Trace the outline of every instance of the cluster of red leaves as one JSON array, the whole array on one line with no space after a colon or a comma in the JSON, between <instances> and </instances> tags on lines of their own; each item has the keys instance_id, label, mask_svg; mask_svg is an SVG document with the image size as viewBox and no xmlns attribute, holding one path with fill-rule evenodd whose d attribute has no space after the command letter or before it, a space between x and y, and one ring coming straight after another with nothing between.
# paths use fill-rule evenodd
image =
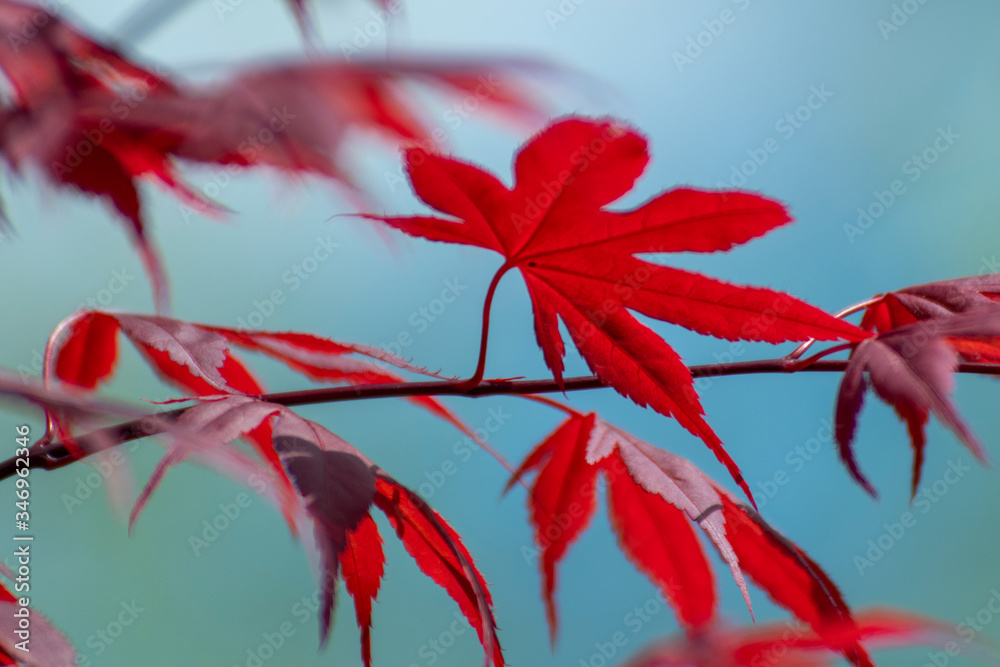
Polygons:
<instances>
[{"instance_id":1,"label":"cluster of red leaves","mask_svg":"<svg viewBox=\"0 0 1000 667\"><path fill-rule=\"evenodd\" d=\"M92 39L43 9L11 0L0 0L0 29L8 36L0 44L0 68L12 85L13 100L0 105L0 153L15 172L31 165L55 185L72 187L111 202L128 226L153 282L159 311L167 310L167 290L159 259L148 233L137 183L141 177L159 181L186 205L207 213L221 213L221 208L184 183L177 172L176 159L235 168L264 165L290 173L314 173L353 189L357 188L340 164L341 147L350 129L369 129L392 141L434 145L444 137L439 128L430 128L421 118L407 85L421 82L458 96L470 96L510 117L536 116L535 106L527 99L517 72L534 66L524 62L397 58L388 62L351 62L330 58L253 68L201 87L176 82L159 68L150 69L134 63L114 49Z\"/></svg>"},{"instance_id":2,"label":"cluster of red leaves","mask_svg":"<svg viewBox=\"0 0 1000 667\"><path fill-rule=\"evenodd\" d=\"M402 378L383 366L390 364L409 371L420 370L384 352L367 346L345 344L305 333L275 333L201 325L167 318L88 311L75 316L53 335L46 357L55 378L78 389L92 390L112 376L117 360L117 333L129 339L159 376L201 402L185 411L167 429L173 443L146 485L131 515L134 522L169 467L193 456L229 472L245 469L247 461L230 445L240 437L249 440L268 467L262 471L294 530L304 516L313 522L316 545L323 565L321 635L324 643L331 625L335 586L340 571L355 602L358 623L362 630L362 652L366 666L371 663L370 637L371 605L380 587L384 560L379 532L368 511L374 506L385 513L400 539L425 574L444 587L478 631L493 664L503 665L488 589L457 534L418 496L394 480L355 448L315 422L303 419L286 407L258 399L266 391L231 348L238 347L276 359L313 380L358 385L400 382ZM474 437L471 431L436 399L422 396L410 400Z\"/></svg>"},{"instance_id":3,"label":"cluster of red leaves","mask_svg":"<svg viewBox=\"0 0 1000 667\"><path fill-rule=\"evenodd\" d=\"M987 456L979 440L963 420L950 398L954 388L954 374L960 361L996 364L1000 359L1000 275L993 274L920 285L881 295L866 308L860 327L877 334L853 349L839 389L835 413L835 435L841 456L855 479L874 496L875 491L858 466L852 448L857 421L867 387L894 409L908 430L914 455L911 489L915 496L919 485L926 441L925 426L932 412L981 461L986 462Z\"/></svg>"}]
</instances>

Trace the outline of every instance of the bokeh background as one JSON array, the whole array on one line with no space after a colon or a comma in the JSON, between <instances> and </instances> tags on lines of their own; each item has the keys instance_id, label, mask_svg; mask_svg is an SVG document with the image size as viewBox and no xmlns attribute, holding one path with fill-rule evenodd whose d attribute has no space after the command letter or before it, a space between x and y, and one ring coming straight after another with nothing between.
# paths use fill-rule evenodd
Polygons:
<instances>
[{"instance_id":1,"label":"bokeh background","mask_svg":"<svg viewBox=\"0 0 1000 667\"><path fill-rule=\"evenodd\" d=\"M613 114L639 127L650 140L653 164L624 204L634 204L677 183L709 187L738 185L784 200L798 223L723 256L676 256L664 259L726 279L783 289L833 312L884 290L953 277L1000 271L1000 122L1000 5L990 0L816 3L721 0L700 3L527 0L480 3L403 0L404 10L362 50L367 58L397 52L526 56L565 66L576 73L549 89L547 113ZM85 665L132 666L360 665L352 607L342 593L331 646L319 652L316 615L300 602L315 591L306 556L273 507L256 497L208 547L195 552L190 541L244 489L210 471L186 465L171 472L129 538L124 518L110 508L103 486L83 498L90 466L79 464L53 473L33 472L34 601L75 643ZM806 375L718 378L701 386L708 417L742 467L768 519L822 563L855 607L891 604L958 624L978 614L983 636L1000 637L1000 620L987 607L1000 588L1000 491L995 470L983 468L936 422L930 428L924 487L946 491L926 506L908 504L910 453L905 431L888 409L870 400L861 420L858 457L882 495L876 502L851 483L830 442L828 429L838 376ZM277 288L288 297L263 324L267 329L312 331L343 340L388 345L405 333L413 340L401 353L450 374L468 374L475 364L482 296L500 259L484 251L400 239L390 248L364 223L329 217L352 209L328 184L259 173L237 177L217 197L235 211L226 225L184 214L173 200L149 186L150 218L169 273L178 318L234 326ZM561 566L558 599L562 628L554 652L548 646L536 564L523 555L532 542L521 489L499 499L507 473L483 451L465 452L455 431L402 402L383 400L304 409L424 495L459 530L492 586L504 645L511 665L602 665L598 644L622 630L629 639L612 663L678 628L652 586L621 556L602 509ZM88 299L101 299L116 271L133 277L104 307L150 313L150 287L124 234L103 205L48 188L30 179L1 185L18 237L0 246L3 326L0 330L0 364L34 377L49 330ZM301 55L303 43L284 3L198 0L137 40L116 31L142 2L55 3L84 26L118 40L134 56L197 80L238 65ZM456 605L420 572L386 529L388 568L374 616L374 664L395 667L480 664L482 652L472 631L453 634ZM512 276L503 282L495 302L487 376L545 376L522 284ZM723 483L727 476L703 445L670 421L604 390L570 395L568 401L696 463ZM477 113L455 128L445 121L449 100L428 95L425 120L448 131L450 150L508 178L511 153L538 127L504 124ZM558 414L510 397L447 401L474 428L498 410L510 416L489 442L515 463L557 424ZM393 148L360 134L350 143L353 174L385 211L407 213L421 206L398 180L399 157ZM324 47L336 55L375 19L373 6L361 0L316 3ZM956 401L990 450L1000 439L995 382L963 376ZM129 400L174 396L126 349L119 376L106 395ZM726 360L730 345L655 323L691 364ZM716 558L724 614L738 624L751 622L736 588ZM315 251L322 239L339 247L293 290L283 276ZM4 406L0 427L12 451L15 424L27 422L40 433L40 415ZM162 450L145 442L127 454L139 485ZM934 665L926 648L878 654L884 665ZM426 325L417 322L450 281L463 286L457 299ZM296 631L273 656L258 663L253 653L287 621ZM255 366L273 390L308 384L270 363ZM898 178L906 188L863 229L857 221ZM142 609L111 643L101 638L124 608ZM752 595L758 620L785 619L756 588ZM917 521L898 538L884 537L907 510ZM740 359L776 356L791 349L745 348ZM184 172L199 189L212 182L211 168ZM761 164L747 163L771 138L779 148ZM971 467L953 484L943 481L950 464ZM439 486L427 485L449 462L458 470ZM915 171L912 159L930 149L935 161ZM865 565L880 537L890 548ZM656 610L638 624L630 612ZM570 371L586 371L571 353ZM972 664L962 654L947 664Z\"/></svg>"}]
</instances>

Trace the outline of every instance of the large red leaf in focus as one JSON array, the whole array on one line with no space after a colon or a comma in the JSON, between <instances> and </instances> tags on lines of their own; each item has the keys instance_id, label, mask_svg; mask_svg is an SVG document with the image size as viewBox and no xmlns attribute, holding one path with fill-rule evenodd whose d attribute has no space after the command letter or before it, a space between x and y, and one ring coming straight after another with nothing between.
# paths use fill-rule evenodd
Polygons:
<instances>
[{"instance_id":1,"label":"large red leaf in focus","mask_svg":"<svg viewBox=\"0 0 1000 667\"><path fill-rule=\"evenodd\" d=\"M556 565L589 522L595 508L596 475L603 474L607 482L609 515L623 551L660 589L687 631L695 635L714 623L716 600L712 573L692 526L697 523L714 544L750 605L744 574L766 591L771 598L825 637L830 627L850 623L851 614L833 582L802 551L771 528L751 509L738 504L688 461L642 441L600 420L596 415L572 414L525 459L510 483L520 481L527 472L538 472L527 498L541 556L543 595L554 634L555 630L554 587ZM844 649L844 655L856 665L866 665L864 652L853 646Z\"/></svg>"},{"instance_id":2,"label":"large red leaf in focus","mask_svg":"<svg viewBox=\"0 0 1000 667\"><path fill-rule=\"evenodd\" d=\"M774 342L809 339L862 341L866 333L788 295L766 289L733 285L698 274L647 262L634 256L640 253L725 251L791 221L787 211L778 203L753 194L679 189L662 193L632 211L610 211L603 207L626 195L649 162L644 137L617 121L570 117L554 123L523 146L514 160L515 185L511 188L475 166L416 148L406 153L407 170L416 194L426 203L450 218L372 216L406 233L436 241L473 245L498 252L506 259L496 278L515 267L522 273L534 307L536 337L555 379L562 381L564 346L557 324L560 317L590 368L605 382L638 404L675 418L687 429L704 440L749 496L749 490L718 437L707 423L689 371L673 348L631 314L630 310L723 339Z\"/></svg>"},{"instance_id":3,"label":"large red leaf in focus","mask_svg":"<svg viewBox=\"0 0 1000 667\"><path fill-rule=\"evenodd\" d=\"M973 344L1000 340L1000 306L988 300L985 306L981 304L969 309L941 313L932 318L894 326L885 332L861 343L853 350L839 388L835 412L835 435L841 457L856 481L874 496L874 488L861 472L854 455L852 445L865 393L869 385L881 399L891 406L907 425L914 453L911 493L915 495L919 484L926 440L924 429L929 414L934 413L982 463L987 461L987 455L980 441L967 425L950 398L955 386L954 374L959 362L959 352L951 342L958 340Z\"/></svg>"}]
</instances>

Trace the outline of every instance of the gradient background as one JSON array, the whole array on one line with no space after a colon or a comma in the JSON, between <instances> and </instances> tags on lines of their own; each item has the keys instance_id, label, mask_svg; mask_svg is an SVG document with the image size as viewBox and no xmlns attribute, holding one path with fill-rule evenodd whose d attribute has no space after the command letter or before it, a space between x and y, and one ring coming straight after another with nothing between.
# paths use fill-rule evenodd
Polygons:
<instances>
[{"instance_id":1,"label":"gradient background","mask_svg":"<svg viewBox=\"0 0 1000 667\"><path fill-rule=\"evenodd\" d=\"M463 2L409 1L389 40L398 51L523 55L552 60L592 77L584 92L555 88L547 106L552 114L615 114L640 128L650 139L653 163L624 205L635 204L675 184L717 187L771 136L780 147L743 185L787 202L798 223L724 256L671 256L667 261L727 279L783 289L833 312L885 289L999 270L1000 5L990 1L903 3L916 12L895 32L879 31L896 7L893 2L562 2L568 20L550 25L557 1ZM317 654L316 616L295 615L294 605L316 589L303 551L274 509L257 497L210 547L195 556L188 540L244 490L210 471L186 465L171 472L131 536L99 490L70 512L64 501L94 469L79 464L55 473L33 473L34 601L96 666L248 665L248 654L287 621L296 632L265 665L360 665L351 602L341 594L331 646ZM343 340L387 344L406 331L413 338L404 355L450 374L469 374L476 358L482 296L499 259L486 251L403 240L391 251L364 224L327 218L350 207L323 183L298 184L265 173L237 178L218 198L236 211L226 226L195 216L186 223L176 202L150 187L146 189L153 232L164 253L178 318L234 326L275 288L287 296L263 327L311 331ZM822 563L855 607L892 604L957 624L983 610L1000 585L1000 489L994 471L974 465L927 513L908 505L910 453L905 431L888 409L870 399L857 443L860 462L882 495L875 503L850 481L828 440L801 469L787 457L829 425L838 376L717 378L701 392L709 418L754 488L765 517ZM553 654L548 647L536 566L521 555L532 540L521 489L499 500L506 473L482 451L464 461L452 450L460 438L452 429L401 402L373 401L301 410L358 446L402 481L416 487L451 459L458 471L428 499L460 531L492 587L509 664L601 665L595 645L625 631L629 642L614 660L678 628L653 587L621 556L602 510L562 564L558 602L563 629ZM3 195L19 238L0 247L0 284L4 284L0 364L37 375L33 362L53 326L124 269L136 277L108 308L150 313L150 288L126 237L103 206L41 185L4 179ZM220 18L216 3L201 0L128 49L137 56L197 79L222 66L301 53L302 44L283 2L241 2ZM442 655L427 645L450 628L457 606L418 570L388 529L384 530L388 564L372 630L376 666L480 665L481 651L473 632L462 633ZM522 284L513 276L502 283L495 304L487 376L545 376ZM703 445L672 422L606 391L570 395L569 401L691 460L720 481L727 476ZM508 179L511 153L535 128L502 126L477 115L453 131L443 120L449 101L428 97L427 122L448 129L452 151ZM515 462L558 423L558 414L512 398L448 401L472 427L482 426L492 408L512 416L489 441ZM399 170L396 152L366 136L351 143L356 176L389 213L421 210L406 187L390 188L386 176ZM963 412L991 450L1000 435L993 381L963 376L956 396ZM373 19L371 6L360 0L322 3L316 16L332 53ZM170 397L130 349L124 351L119 376L106 395L126 399ZM930 427L924 487L941 480L950 462L973 463L971 456L935 422ZM690 364L724 360L730 344L655 323ZM85 25L110 36L137 2L65 3ZM329 235L340 249L294 292L281 277ZM907 189L863 234L850 239L844 230L897 178ZM727 8L736 18L693 62L679 69L673 58ZM860 573L857 560L908 509L917 520L874 565ZM916 182L902 170L947 127L960 136ZM789 137L775 125L805 102L812 87L825 87L833 96ZM468 287L425 331L410 316L436 299L449 279ZM750 618L721 562L714 558L724 615L743 625ZM109 646L95 638L132 601L145 611ZM301 387L303 382L274 364L255 366L273 390ZM930 665L927 648L880 654L880 665ZM162 450L143 443L129 456L141 484ZM5 409L0 426L13 450L14 425L28 420L39 435L40 416ZM751 591L758 620L785 619L755 588ZM659 611L635 632L625 615L645 603ZM186 171L197 188L211 182L211 168ZM764 346L746 350L744 360L786 353ZM778 471L789 476L771 497L763 490ZM364 55L383 54L386 40L381 33ZM1000 622L991 617L984 634L1000 638ZM571 352L569 371L586 370ZM13 490L4 493L13 521Z\"/></svg>"}]
</instances>

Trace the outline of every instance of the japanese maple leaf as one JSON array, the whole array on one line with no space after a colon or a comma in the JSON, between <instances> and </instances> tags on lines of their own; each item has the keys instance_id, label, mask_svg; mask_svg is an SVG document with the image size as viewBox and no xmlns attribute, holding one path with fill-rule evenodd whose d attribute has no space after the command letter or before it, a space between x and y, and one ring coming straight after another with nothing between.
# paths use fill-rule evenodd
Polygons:
<instances>
[{"instance_id":1,"label":"japanese maple leaf","mask_svg":"<svg viewBox=\"0 0 1000 667\"><path fill-rule=\"evenodd\" d=\"M499 252L505 259L487 295L487 311L496 284L507 271L518 268L526 284L534 310L535 333L548 367L561 383L565 349L557 322L561 318L590 369L603 381L638 404L675 418L688 430L704 440L749 496L750 492L736 466L707 422L690 373L675 350L632 315L632 311L723 339L774 342L809 339L862 341L866 333L786 294L766 289L733 285L691 272L648 262L635 256L640 253L725 251L791 221L787 211L776 202L749 193L703 191L684 188L662 193L632 211L614 211L603 208L626 194L648 164L645 139L617 121L572 117L556 122L524 145L514 160L515 185L511 188L475 166L418 149L406 151L407 170L417 196L450 218L372 216L408 234L438 241L471 245Z\"/></svg>"},{"instance_id":2,"label":"japanese maple leaf","mask_svg":"<svg viewBox=\"0 0 1000 667\"><path fill-rule=\"evenodd\" d=\"M486 584L458 534L419 496L396 480L349 443L318 423L303 418L287 407L244 395L205 400L186 410L165 429L171 440L167 453L155 467L132 512L130 528L150 500L169 468L187 459L194 458L244 482L259 474L265 484L250 483L254 490L276 500L274 471L248 463L232 442L266 425L272 446L296 490L293 524L312 523L315 549L320 565L320 605L319 620L321 643L326 643L332 623L337 583L342 573L347 591L354 600L357 621L361 631L361 652L366 667L371 666L371 609L380 589L385 561L380 533L370 514L373 509L383 511L407 552L413 557L421 571L443 587L476 630L485 650L484 665L501 667L504 663L496 632L492 598Z\"/></svg>"},{"instance_id":3,"label":"japanese maple leaf","mask_svg":"<svg viewBox=\"0 0 1000 667\"><path fill-rule=\"evenodd\" d=\"M527 499L539 549L543 580L543 597L553 639L556 631L555 590L556 565L585 528L596 508L596 477L606 477L609 515L623 552L657 585L674 609L682 626L691 634L701 632L715 621L716 599L712 573L692 526L697 524L720 553L749 605L745 574L766 591L770 597L824 637L829 627L850 622L851 614L838 589L821 568L800 549L769 527L753 510L737 502L688 461L642 441L600 420L596 415L573 413L523 461L507 488L532 471L538 472ZM856 665L869 665L864 649L854 644L836 647Z\"/></svg>"},{"instance_id":4,"label":"japanese maple leaf","mask_svg":"<svg viewBox=\"0 0 1000 667\"><path fill-rule=\"evenodd\" d=\"M876 491L859 469L852 448L858 416L862 407L866 389L869 385L881 399L893 407L908 429L914 454L911 492L915 495L919 484L926 442L925 427L930 412L939 418L980 461L986 462L987 456L979 440L967 425L950 399L954 386L954 373L959 362L959 354L952 341L958 340L972 344L1000 339L1000 306L985 298L987 304L956 312L950 309L931 318L892 327L887 331L860 343L852 352L839 389L835 412L835 435L841 457L856 481L874 496Z\"/></svg>"},{"instance_id":5,"label":"japanese maple leaf","mask_svg":"<svg viewBox=\"0 0 1000 667\"><path fill-rule=\"evenodd\" d=\"M882 295L867 307L861 323L862 328L884 333L904 325L919 321L948 319L951 315L982 307L1000 308L1000 274L988 274L913 286ZM967 361L1000 363L1000 338L988 338L980 336L973 339L950 337L947 342Z\"/></svg>"}]
</instances>

